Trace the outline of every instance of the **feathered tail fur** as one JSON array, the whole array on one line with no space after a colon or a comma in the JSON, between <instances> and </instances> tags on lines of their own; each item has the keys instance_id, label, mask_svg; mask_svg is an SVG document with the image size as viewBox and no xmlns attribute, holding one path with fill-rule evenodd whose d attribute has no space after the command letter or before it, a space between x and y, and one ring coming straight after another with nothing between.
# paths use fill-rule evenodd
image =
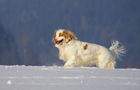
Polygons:
<instances>
[{"instance_id":1,"label":"feathered tail fur","mask_svg":"<svg viewBox=\"0 0 140 90\"><path fill-rule=\"evenodd\" d=\"M114 58L115 56L115 59L120 59L118 60L122 59L119 57L122 56L126 53L126 50L124 46L123 45L119 46L120 42L118 41L114 41L113 40L112 45L109 49L111 52Z\"/></svg>"}]
</instances>

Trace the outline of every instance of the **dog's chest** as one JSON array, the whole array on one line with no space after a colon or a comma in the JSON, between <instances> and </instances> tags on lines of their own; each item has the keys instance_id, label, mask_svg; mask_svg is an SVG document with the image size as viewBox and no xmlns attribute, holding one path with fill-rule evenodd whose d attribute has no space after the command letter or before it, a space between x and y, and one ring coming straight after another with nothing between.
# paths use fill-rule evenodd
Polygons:
<instances>
[{"instance_id":1,"label":"dog's chest","mask_svg":"<svg viewBox=\"0 0 140 90\"><path fill-rule=\"evenodd\" d=\"M65 47L59 49L60 53L59 52L60 56L59 58L65 61L66 61L72 57L74 55L75 51L75 47L72 43L72 45L68 45Z\"/></svg>"},{"instance_id":2,"label":"dog's chest","mask_svg":"<svg viewBox=\"0 0 140 90\"><path fill-rule=\"evenodd\" d=\"M60 57L58 57L62 60L67 61L69 59L70 55L69 55L71 51L67 48L63 48L61 49L60 50Z\"/></svg>"}]
</instances>

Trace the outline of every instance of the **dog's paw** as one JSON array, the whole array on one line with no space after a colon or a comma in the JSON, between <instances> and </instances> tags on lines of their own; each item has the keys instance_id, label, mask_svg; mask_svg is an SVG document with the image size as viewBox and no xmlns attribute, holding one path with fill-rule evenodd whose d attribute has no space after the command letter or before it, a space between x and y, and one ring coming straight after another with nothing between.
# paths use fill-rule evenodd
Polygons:
<instances>
[{"instance_id":1,"label":"dog's paw","mask_svg":"<svg viewBox=\"0 0 140 90\"><path fill-rule=\"evenodd\" d=\"M65 68L73 67L75 66L68 64L66 64L62 67Z\"/></svg>"}]
</instances>

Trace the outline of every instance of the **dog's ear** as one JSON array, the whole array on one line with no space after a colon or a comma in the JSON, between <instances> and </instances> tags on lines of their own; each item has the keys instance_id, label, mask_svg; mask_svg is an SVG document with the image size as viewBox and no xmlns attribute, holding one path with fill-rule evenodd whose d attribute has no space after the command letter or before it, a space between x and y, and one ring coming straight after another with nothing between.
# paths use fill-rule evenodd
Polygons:
<instances>
[{"instance_id":1,"label":"dog's ear","mask_svg":"<svg viewBox=\"0 0 140 90\"><path fill-rule=\"evenodd\" d=\"M70 39L77 39L77 38L71 31L67 30L66 30L63 32L65 36L65 38Z\"/></svg>"}]
</instances>

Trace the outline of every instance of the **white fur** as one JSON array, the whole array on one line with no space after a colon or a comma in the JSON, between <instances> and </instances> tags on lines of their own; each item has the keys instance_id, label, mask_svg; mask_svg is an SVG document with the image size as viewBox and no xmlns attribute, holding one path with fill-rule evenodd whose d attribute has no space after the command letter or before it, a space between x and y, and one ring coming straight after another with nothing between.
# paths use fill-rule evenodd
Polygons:
<instances>
[{"instance_id":1,"label":"white fur","mask_svg":"<svg viewBox=\"0 0 140 90\"><path fill-rule=\"evenodd\" d=\"M80 41L75 39L73 39L67 43L66 43L68 40L67 41L65 37L59 37L59 33L61 33L65 30L61 29L56 31L56 37L54 37L58 40L64 39L61 45L57 44L55 45L59 50L59 58L64 61L66 62L64 66L65 67L74 67L89 66L93 66L91 65L96 64L97 67L102 68L115 68L116 62L116 60L114 59L118 58L119 60L119 56L125 53L125 51L124 46L118 47L119 43L119 41L117 41L113 42L111 47L108 49L103 46ZM87 46L88 44L87 49L84 49L84 47L87 43Z\"/></svg>"}]
</instances>

